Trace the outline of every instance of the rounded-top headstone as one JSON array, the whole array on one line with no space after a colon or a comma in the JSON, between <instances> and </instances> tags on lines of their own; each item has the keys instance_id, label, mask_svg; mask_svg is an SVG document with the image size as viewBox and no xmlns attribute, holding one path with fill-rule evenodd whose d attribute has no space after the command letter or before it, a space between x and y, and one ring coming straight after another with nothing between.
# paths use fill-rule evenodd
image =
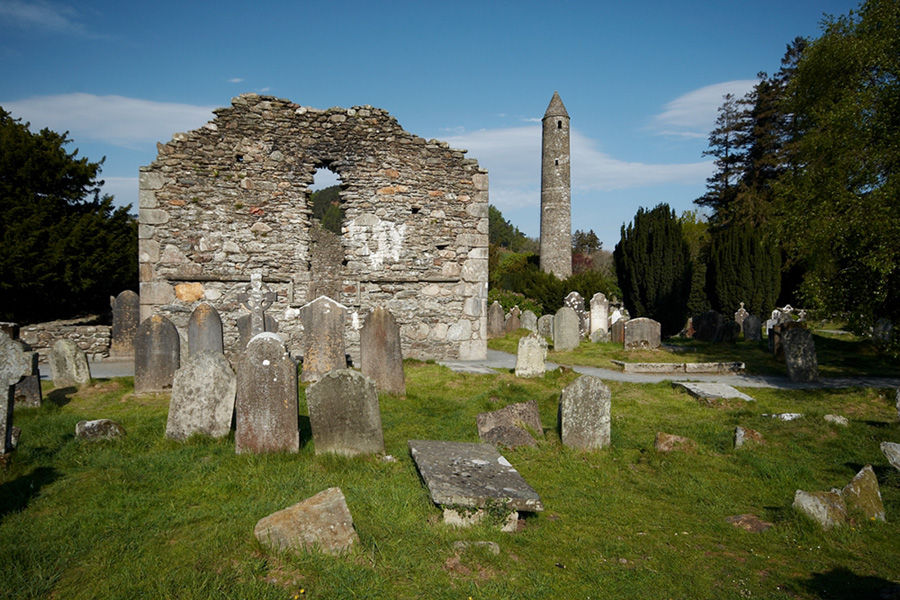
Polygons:
<instances>
[{"instance_id":1,"label":"rounded-top headstone","mask_svg":"<svg viewBox=\"0 0 900 600\"><path fill-rule=\"evenodd\" d=\"M175 374L166 428L166 438L183 440L196 433L216 438L224 437L230 432L235 403L236 387L236 376L223 353L206 350L190 354Z\"/></svg>"},{"instance_id":2,"label":"rounded-top headstone","mask_svg":"<svg viewBox=\"0 0 900 600\"><path fill-rule=\"evenodd\" d=\"M91 374L86 355L73 341L66 339L60 339L53 343L49 356L49 361L54 385L56 388L84 385L91 383Z\"/></svg>"},{"instance_id":3,"label":"rounded-top headstone","mask_svg":"<svg viewBox=\"0 0 900 600\"><path fill-rule=\"evenodd\" d=\"M200 304L193 310L188 323L188 355L192 356L205 351L219 353L224 353L223 332L222 322L218 312L211 304L205 302Z\"/></svg>"},{"instance_id":4,"label":"rounded-top headstone","mask_svg":"<svg viewBox=\"0 0 900 600\"><path fill-rule=\"evenodd\" d=\"M604 448L610 444L610 428L611 392L601 379L591 376L582 376L563 389L560 396L559 421L561 440L564 445L575 448L589 450Z\"/></svg>"},{"instance_id":5,"label":"rounded-top headstone","mask_svg":"<svg viewBox=\"0 0 900 600\"><path fill-rule=\"evenodd\" d=\"M140 299L138 294L130 290L124 290L112 301L112 322L110 352L110 356L133 356L134 350L134 339L140 320Z\"/></svg>"},{"instance_id":6,"label":"rounded-top headstone","mask_svg":"<svg viewBox=\"0 0 900 600\"><path fill-rule=\"evenodd\" d=\"M173 384L175 372L180 367L180 337L173 323L168 319L160 315L154 315L139 324L135 339L135 394L169 391Z\"/></svg>"},{"instance_id":7,"label":"rounded-top headstone","mask_svg":"<svg viewBox=\"0 0 900 600\"><path fill-rule=\"evenodd\" d=\"M569 351L578 348L580 341L580 320L575 310L568 306L563 306L557 312L554 317L553 324L553 343L555 351Z\"/></svg>"},{"instance_id":8,"label":"rounded-top headstone","mask_svg":"<svg viewBox=\"0 0 900 600\"><path fill-rule=\"evenodd\" d=\"M378 391L392 394L406 395L405 378L399 326L390 311L382 307L377 307L368 315L360 332L360 365L362 373L374 380Z\"/></svg>"}]
</instances>

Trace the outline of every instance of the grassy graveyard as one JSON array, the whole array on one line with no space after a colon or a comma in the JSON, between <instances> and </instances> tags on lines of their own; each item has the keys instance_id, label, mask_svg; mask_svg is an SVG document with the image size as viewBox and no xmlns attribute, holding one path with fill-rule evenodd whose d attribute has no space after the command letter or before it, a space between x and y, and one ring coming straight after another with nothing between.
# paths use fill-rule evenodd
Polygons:
<instances>
[{"instance_id":1,"label":"grassy graveyard","mask_svg":"<svg viewBox=\"0 0 900 600\"><path fill-rule=\"evenodd\" d=\"M587 454L562 447L556 432L558 392L578 374L556 371L536 380L519 380L509 373L473 375L455 373L437 364L407 361L407 397L380 396L386 452L396 458L315 456L302 391L299 399L303 445L299 454L235 455L233 436L217 441L196 437L183 444L164 439L168 395L134 396L132 378L103 380L82 389L46 390L43 408L16 410L15 422L22 430L20 445L0 475L0 545L3 549L0 590L8 598L194 598L277 599L300 598L716 598L871 598L900 581L900 473L891 468L878 448L881 441L900 442L893 389L791 391L743 388L757 401L700 402L666 383L647 385L612 382L612 446ZM477 442L476 414L533 399L538 401L546 434L536 447L501 451L541 496L546 510L523 520L519 532L504 534L487 524L459 530L444 526L406 451L409 438ZM252 535L258 519L333 486L342 488L362 543L345 556L274 553L263 548ZM888 522L863 521L825 531L790 508L796 488L813 491L843 487L867 463L875 466ZM897 368L857 346L854 358L830 359L827 350L819 355L823 374L871 372L896 376ZM774 374L783 369L761 350L738 346L726 349L701 348L680 354L657 352L629 360L744 360L758 350ZM122 423L129 434L120 441L82 442L73 437L77 421L107 417ZM603 365L621 352L612 346L583 344L579 350L549 361ZM660 454L652 446L658 431L686 436L696 441L695 451ZM733 449L732 438L737 424L760 432L766 443ZM727 522L728 517L751 514L773 526L755 534ZM457 541L496 541L500 554L483 547L455 548ZM801 420L782 422L763 413L805 412ZM831 424L821 417L829 412L850 418L849 428ZM515 345L515 334L491 345Z\"/></svg>"}]
</instances>

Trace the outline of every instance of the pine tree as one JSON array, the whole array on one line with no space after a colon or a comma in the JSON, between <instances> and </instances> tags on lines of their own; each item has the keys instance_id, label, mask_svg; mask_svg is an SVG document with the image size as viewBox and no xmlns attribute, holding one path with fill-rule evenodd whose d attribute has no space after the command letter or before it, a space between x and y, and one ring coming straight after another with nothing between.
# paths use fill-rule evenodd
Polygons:
<instances>
[{"instance_id":1,"label":"pine tree","mask_svg":"<svg viewBox=\"0 0 900 600\"><path fill-rule=\"evenodd\" d=\"M777 244L766 240L761 230L745 225L736 225L714 233L710 244L707 268L707 295L714 309L725 314L732 314L743 301L746 310L757 315L769 313L775 306L781 288L781 252Z\"/></svg>"}]
</instances>

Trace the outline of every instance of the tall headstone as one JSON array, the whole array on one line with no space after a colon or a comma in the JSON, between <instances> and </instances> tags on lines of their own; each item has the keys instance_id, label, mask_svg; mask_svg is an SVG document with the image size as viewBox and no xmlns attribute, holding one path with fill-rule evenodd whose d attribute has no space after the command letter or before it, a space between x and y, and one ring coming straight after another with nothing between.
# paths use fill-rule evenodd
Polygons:
<instances>
[{"instance_id":1,"label":"tall headstone","mask_svg":"<svg viewBox=\"0 0 900 600\"><path fill-rule=\"evenodd\" d=\"M139 324L134 340L135 356L135 393L139 394L169 391L173 384L175 372L180 367L180 337L173 323L162 315L154 315Z\"/></svg>"},{"instance_id":2,"label":"tall headstone","mask_svg":"<svg viewBox=\"0 0 900 600\"><path fill-rule=\"evenodd\" d=\"M196 433L216 438L227 436L230 431L234 411L236 390L236 376L224 355L220 352L205 350L190 354L182 365L175 373L166 428L166 437L177 440L183 440Z\"/></svg>"},{"instance_id":3,"label":"tall headstone","mask_svg":"<svg viewBox=\"0 0 900 600\"><path fill-rule=\"evenodd\" d=\"M625 326L628 320L621 318L612 323L610 330L610 342L624 344L625 340Z\"/></svg>"},{"instance_id":4,"label":"tall headstone","mask_svg":"<svg viewBox=\"0 0 900 600\"><path fill-rule=\"evenodd\" d=\"M790 379L795 382L813 382L818 381L819 377L816 352L812 333L808 329L796 327L784 332L783 339L784 355Z\"/></svg>"},{"instance_id":5,"label":"tall headstone","mask_svg":"<svg viewBox=\"0 0 900 600\"><path fill-rule=\"evenodd\" d=\"M762 326L760 318L756 315L750 314L744 320L742 325L743 333L745 341L753 341L758 342L762 340L761 331L761 326Z\"/></svg>"},{"instance_id":6,"label":"tall headstone","mask_svg":"<svg viewBox=\"0 0 900 600\"><path fill-rule=\"evenodd\" d=\"M14 403L14 385L31 372L32 356L25 352L21 343L15 341L4 332L0 332L0 386L5 387L5 392L0 399L0 455L13 451L14 446L12 438Z\"/></svg>"},{"instance_id":7,"label":"tall headstone","mask_svg":"<svg viewBox=\"0 0 900 600\"><path fill-rule=\"evenodd\" d=\"M693 338L701 341L717 343L721 342L724 329L724 319L722 315L715 311L711 310L693 317L692 322L694 330Z\"/></svg>"},{"instance_id":8,"label":"tall headstone","mask_svg":"<svg viewBox=\"0 0 900 600\"><path fill-rule=\"evenodd\" d=\"M553 322L554 316L550 314L546 315L542 315L538 320L537 327L537 333L546 339L553 340Z\"/></svg>"},{"instance_id":9,"label":"tall headstone","mask_svg":"<svg viewBox=\"0 0 900 600\"><path fill-rule=\"evenodd\" d=\"M555 91L542 120L542 159L541 184L540 267L542 271L556 275L560 279L565 279L572 275L571 211L570 202L571 185L570 178L570 119L558 93Z\"/></svg>"},{"instance_id":10,"label":"tall headstone","mask_svg":"<svg viewBox=\"0 0 900 600\"><path fill-rule=\"evenodd\" d=\"M519 339L517 350L517 357L515 369L515 373L516 377L524 378L539 377L543 376L545 372L545 362L548 350L548 345L546 339L533 332Z\"/></svg>"},{"instance_id":11,"label":"tall headstone","mask_svg":"<svg viewBox=\"0 0 900 600\"><path fill-rule=\"evenodd\" d=\"M30 373L21 379L14 387L13 393L16 407L39 408L42 403L42 391L40 381L39 356L37 352L32 352L31 347L23 342L19 342L22 346L25 352L31 356L31 369Z\"/></svg>"},{"instance_id":12,"label":"tall headstone","mask_svg":"<svg viewBox=\"0 0 900 600\"><path fill-rule=\"evenodd\" d=\"M112 312L112 319L110 353L110 357L134 357L134 339L140 320L140 299L138 294L130 290L125 290L111 300Z\"/></svg>"},{"instance_id":13,"label":"tall headstone","mask_svg":"<svg viewBox=\"0 0 900 600\"><path fill-rule=\"evenodd\" d=\"M583 297L578 292L574 291L568 294L564 300L564 305L572 308L578 316L579 322L579 333L581 337L585 337L589 335L589 331L590 327L589 322L589 315L586 311Z\"/></svg>"},{"instance_id":14,"label":"tall headstone","mask_svg":"<svg viewBox=\"0 0 900 600\"><path fill-rule=\"evenodd\" d=\"M642 317L626 321L624 327L624 347L626 350L647 349L655 349L659 347L661 343L661 324L654 320Z\"/></svg>"},{"instance_id":15,"label":"tall headstone","mask_svg":"<svg viewBox=\"0 0 900 600\"><path fill-rule=\"evenodd\" d=\"M378 391L400 395L406 395L405 378L399 326L389 309L377 307L366 318L360 333L360 356L362 373L374 380Z\"/></svg>"},{"instance_id":16,"label":"tall headstone","mask_svg":"<svg viewBox=\"0 0 900 600\"><path fill-rule=\"evenodd\" d=\"M235 406L235 437L236 453L298 452L300 443L299 426L297 367L280 338L275 333L265 332L254 337L239 358L236 371L237 379Z\"/></svg>"},{"instance_id":17,"label":"tall headstone","mask_svg":"<svg viewBox=\"0 0 900 600\"><path fill-rule=\"evenodd\" d=\"M560 396L559 413L559 423L561 440L564 445L578 449L591 450L603 448L610 444L610 428L611 392L601 379L591 376L582 376L563 389Z\"/></svg>"},{"instance_id":18,"label":"tall headstone","mask_svg":"<svg viewBox=\"0 0 900 600\"><path fill-rule=\"evenodd\" d=\"M328 297L322 296L300 308L299 313L302 334L300 342L303 362L300 379L304 382L316 382L329 371L347 368L344 337L344 326L347 308Z\"/></svg>"},{"instance_id":19,"label":"tall headstone","mask_svg":"<svg viewBox=\"0 0 900 600\"><path fill-rule=\"evenodd\" d=\"M59 339L53 343L48 358L51 369L51 376L56 388L85 385L91 383L91 372L85 353L78 347L76 343L68 339Z\"/></svg>"},{"instance_id":20,"label":"tall headstone","mask_svg":"<svg viewBox=\"0 0 900 600\"><path fill-rule=\"evenodd\" d=\"M499 302L494 301L489 308L487 319L487 334L489 339L501 337L504 335L505 319L505 314L503 309Z\"/></svg>"},{"instance_id":21,"label":"tall headstone","mask_svg":"<svg viewBox=\"0 0 900 600\"><path fill-rule=\"evenodd\" d=\"M521 313L520 319L520 327L526 329L532 332L537 332L537 323L538 319L536 315L532 310L526 310Z\"/></svg>"},{"instance_id":22,"label":"tall headstone","mask_svg":"<svg viewBox=\"0 0 900 600\"><path fill-rule=\"evenodd\" d=\"M609 303L605 295L601 293L597 293L590 299L590 332L592 341L608 341L609 316Z\"/></svg>"},{"instance_id":23,"label":"tall headstone","mask_svg":"<svg viewBox=\"0 0 900 600\"><path fill-rule=\"evenodd\" d=\"M768 340L769 348L773 353L776 358L780 358L784 352L783 345L783 340L785 333L789 330L796 328L803 328L802 324L789 318L788 320L777 323L768 331L769 336Z\"/></svg>"},{"instance_id":24,"label":"tall headstone","mask_svg":"<svg viewBox=\"0 0 900 600\"><path fill-rule=\"evenodd\" d=\"M557 312L554 317L553 324L553 343L555 351L569 351L578 348L580 342L579 323L579 318L575 311L570 306L563 306Z\"/></svg>"},{"instance_id":25,"label":"tall headstone","mask_svg":"<svg viewBox=\"0 0 900 600\"><path fill-rule=\"evenodd\" d=\"M222 323L219 313L213 305L203 302L194 308L188 322L188 355L192 356L204 351L224 354L223 329Z\"/></svg>"},{"instance_id":26,"label":"tall headstone","mask_svg":"<svg viewBox=\"0 0 900 600\"><path fill-rule=\"evenodd\" d=\"M504 333L508 334L517 331L521 325L520 317L521 311L518 306L514 306L505 321Z\"/></svg>"},{"instance_id":27,"label":"tall headstone","mask_svg":"<svg viewBox=\"0 0 900 600\"><path fill-rule=\"evenodd\" d=\"M744 304L742 301L740 304L740 308L735 312L734 316L734 320L742 329L743 323L746 318L749 314L747 310L744 308Z\"/></svg>"},{"instance_id":28,"label":"tall headstone","mask_svg":"<svg viewBox=\"0 0 900 600\"><path fill-rule=\"evenodd\" d=\"M316 454L333 453L349 456L361 454L384 454L384 445L381 418L375 382L361 373L348 369L331 371L305 390L314 445Z\"/></svg>"}]
</instances>

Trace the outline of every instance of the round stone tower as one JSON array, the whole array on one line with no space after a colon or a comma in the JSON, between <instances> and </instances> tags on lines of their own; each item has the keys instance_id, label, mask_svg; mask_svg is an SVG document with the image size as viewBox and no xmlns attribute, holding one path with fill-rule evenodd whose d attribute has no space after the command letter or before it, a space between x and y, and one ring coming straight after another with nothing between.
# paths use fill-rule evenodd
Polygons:
<instances>
[{"instance_id":1,"label":"round stone tower","mask_svg":"<svg viewBox=\"0 0 900 600\"><path fill-rule=\"evenodd\" d=\"M570 193L570 139L569 116L557 91L553 96L543 118L542 152L541 207L540 248L540 266L543 271L551 273L562 279L569 277L572 273L571 263L572 257Z\"/></svg>"}]
</instances>

